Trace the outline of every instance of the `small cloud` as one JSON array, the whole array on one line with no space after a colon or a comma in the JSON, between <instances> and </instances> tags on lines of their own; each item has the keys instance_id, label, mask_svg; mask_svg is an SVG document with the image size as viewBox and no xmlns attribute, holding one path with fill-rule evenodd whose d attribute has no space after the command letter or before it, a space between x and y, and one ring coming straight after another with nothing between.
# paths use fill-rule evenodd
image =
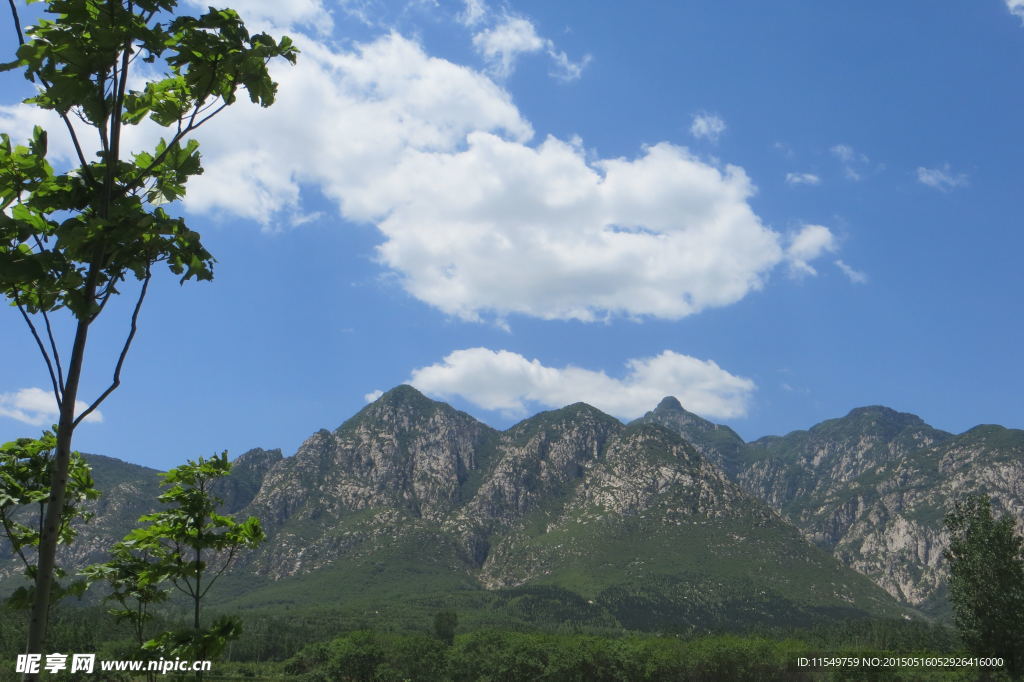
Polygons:
<instances>
[{"instance_id":1,"label":"small cloud","mask_svg":"<svg viewBox=\"0 0 1024 682\"><path fill-rule=\"evenodd\" d=\"M458 15L459 22L468 27L476 26L482 22L487 13L487 7L483 0L464 0L464 11Z\"/></svg>"},{"instance_id":2,"label":"small cloud","mask_svg":"<svg viewBox=\"0 0 1024 682\"><path fill-rule=\"evenodd\" d=\"M965 186L969 184L968 176L962 173L954 174L948 163L939 168L932 168L918 167L916 172L918 181L925 185L941 191L946 192L956 188Z\"/></svg>"},{"instance_id":3,"label":"small cloud","mask_svg":"<svg viewBox=\"0 0 1024 682\"><path fill-rule=\"evenodd\" d=\"M545 41L538 36L533 24L526 18L506 16L503 22L494 28L484 30L473 36L473 43L479 53L490 62L491 70L499 77L508 77L514 70L516 61L521 54L541 51L545 46Z\"/></svg>"},{"instance_id":4,"label":"small cloud","mask_svg":"<svg viewBox=\"0 0 1024 682\"><path fill-rule=\"evenodd\" d=\"M554 67L550 75L564 82L579 80L584 69L591 59L591 55L586 55L579 61L573 62L564 51L558 50L552 40L540 37L531 21L522 17L506 15L500 24L492 28L483 30L474 35L473 43L478 52L489 62L489 69L492 74L500 78L508 78L514 71L519 55L544 51L554 63ZM482 14L475 19L480 22Z\"/></svg>"},{"instance_id":5,"label":"small cloud","mask_svg":"<svg viewBox=\"0 0 1024 682\"><path fill-rule=\"evenodd\" d=\"M835 238L831 231L825 226L808 224L803 226L803 229L792 238L786 252L786 257L790 264L791 274L796 275L816 275L817 271L810 265L809 261L816 259L826 252L832 252L836 250Z\"/></svg>"},{"instance_id":6,"label":"small cloud","mask_svg":"<svg viewBox=\"0 0 1024 682\"><path fill-rule=\"evenodd\" d=\"M52 424L59 418L59 411L53 393L40 388L33 387L21 389L12 393L0 393L0 416L7 417L34 426L47 426ZM103 421L103 414L98 410L94 410L82 421L87 422L98 423ZM88 405L82 401L75 401L76 415L87 409Z\"/></svg>"},{"instance_id":7,"label":"small cloud","mask_svg":"<svg viewBox=\"0 0 1024 682\"><path fill-rule=\"evenodd\" d=\"M791 173L786 174L785 180L788 185L818 185L821 181L818 175L810 173Z\"/></svg>"},{"instance_id":8,"label":"small cloud","mask_svg":"<svg viewBox=\"0 0 1024 682\"><path fill-rule=\"evenodd\" d=\"M731 374L709 360L702 360L667 350L654 357L633 359L626 362L627 374L621 379L608 376L605 372L569 366L559 368L546 366L536 359L531 360L515 352L478 347L454 351L438 363L414 370L408 383L441 399L458 396L483 409L500 411L510 416L523 415L531 404L547 407L559 407L582 401L616 416L632 419L651 409L666 395L674 395L689 409L709 417L731 418L746 415L748 400L756 387L752 380Z\"/></svg>"},{"instance_id":9,"label":"small cloud","mask_svg":"<svg viewBox=\"0 0 1024 682\"><path fill-rule=\"evenodd\" d=\"M690 132L695 138L702 139L707 139L715 144L721 135L726 129L726 125L723 119L716 115L704 112L693 115L693 120L690 128Z\"/></svg>"},{"instance_id":10,"label":"small cloud","mask_svg":"<svg viewBox=\"0 0 1024 682\"><path fill-rule=\"evenodd\" d=\"M591 54L586 54L581 60L574 62L569 59L565 52L555 50L551 41L548 41L548 46L547 53L554 63L554 68L549 74L562 82L571 82L579 79L582 75L583 71L592 59Z\"/></svg>"},{"instance_id":11,"label":"small cloud","mask_svg":"<svg viewBox=\"0 0 1024 682\"><path fill-rule=\"evenodd\" d=\"M324 216L323 211L315 211L317 212L307 213L295 212L289 220L291 227L298 227L318 220Z\"/></svg>"},{"instance_id":12,"label":"small cloud","mask_svg":"<svg viewBox=\"0 0 1024 682\"><path fill-rule=\"evenodd\" d=\"M840 259L837 259L834 264L854 283L862 284L867 282L868 278L866 274L853 268Z\"/></svg>"},{"instance_id":13,"label":"small cloud","mask_svg":"<svg viewBox=\"0 0 1024 682\"><path fill-rule=\"evenodd\" d=\"M1021 19L1023 25L1024 23L1024 0L1005 0L1007 7L1011 14Z\"/></svg>"},{"instance_id":14,"label":"small cloud","mask_svg":"<svg viewBox=\"0 0 1024 682\"><path fill-rule=\"evenodd\" d=\"M381 390L377 389L368 393L363 396L365 401L368 403L372 403L381 397L385 393Z\"/></svg>"},{"instance_id":15,"label":"small cloud","mask_svg":"<svg viewBox=\"0 0 1024 682\"><path fill-rule=\"evenodd\" d=\"M842 163L845 177L853 181L858 181L862 178L861 174L869 162L869 158L865 154L856 152L851 146L843 144L837 144L830 148L830 152Z\"/></svg>"},{"instance_id":16,"label":"small cloud","mask_svg":"<svg viewBox=\"0 0 1024 682\"><path fill-rule=\"evenodd\" d=\"M791 147L787 144L781 141L777 141L772 144L774 149L782 154L787 158L794 158L795 154Z\"/></svg>"}]
</instances>

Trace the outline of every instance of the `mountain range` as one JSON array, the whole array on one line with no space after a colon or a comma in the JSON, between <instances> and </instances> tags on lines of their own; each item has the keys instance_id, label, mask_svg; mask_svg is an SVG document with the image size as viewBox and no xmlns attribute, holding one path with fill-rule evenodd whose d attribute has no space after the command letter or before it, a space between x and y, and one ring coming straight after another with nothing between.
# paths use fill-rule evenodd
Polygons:
<instances>
[{"instance_id":1,"label":"mountain range","mask_svg":"<svg viewBox=\"0 0 1024 682\"><path fill-rule=\"evenodd\" d=\"M676 632L758 626L798 626L863 616L902 618L946 615L943 517L957 497L984 491L1024 526L1024 431L982 425L957 436L931 427L916 416L881 407L864 407L804 430L745 443L733 430L690 413L671 396L629 425L582 403L535 415L502 432L404 385L390 390L333 431L314 432L290 458L275 450L253 449L237 458L231 475L217 483L226 512L259 517L269 539L237 563L221 589L223 604L238 608L278 608L314 604L321 608L406 609L452 606L489 611L497 622L510 613L522 621L570 621L594 626ZM90 454L97 486L104 492L75 544L63 551L62 562L72 568L103 559L105 549L157 503L157 471ZM14 562L0 562L0 578L17 574Z\"/></svg>"}]
</instances>

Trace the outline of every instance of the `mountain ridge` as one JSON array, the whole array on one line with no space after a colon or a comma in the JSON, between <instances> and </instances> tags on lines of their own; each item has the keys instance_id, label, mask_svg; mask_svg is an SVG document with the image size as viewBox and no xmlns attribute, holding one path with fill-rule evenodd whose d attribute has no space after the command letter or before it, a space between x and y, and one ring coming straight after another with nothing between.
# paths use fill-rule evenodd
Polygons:
<instances>
[{"instance_id":1,"label":"mountain ridge","mask_svg":"<svg viewBox=\"0 0 1024 682\"><path fill-rule=\"evenodd\" d=\"M415 596L423 584L450 596L466 590L552 589L577 604L590 602L596 622L635 622L645 610L660 614L656 620L680 628L725 626L731 616L765 624L785 617L801 622L852 613L914 616L910 606L943 616L944 572L942 514L956 496L985 489L1023 524L1024 431L984 424L958 435L932 428L918 416L877 405L864 406L806 429L746 442L733 430L700 417L669 395L643 417L626 424L583 402L539 413L500 431L405 384L382 395L333 430L318 429L291 455L255 447L235 459L234 472L216 486L226 511L260 517L270 539L262 548L246 556L233 571L234 596L252 605L303 591L293 586L316 580L356 601L374 594ZM83 526L82 542L61 556L68 566L102 559L102 547L117 539L156 504L156 471L101 456L88 456L107 494L97 502L95 525Z\"/></svg>"}]
</instances>

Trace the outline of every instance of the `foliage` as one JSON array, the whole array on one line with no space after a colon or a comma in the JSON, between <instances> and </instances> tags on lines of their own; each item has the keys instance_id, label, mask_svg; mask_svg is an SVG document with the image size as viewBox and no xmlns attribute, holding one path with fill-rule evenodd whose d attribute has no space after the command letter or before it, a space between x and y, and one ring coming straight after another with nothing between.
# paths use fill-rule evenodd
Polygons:
<instances>
[{"instance_id":1,"label":"foliage","mask_svg":"<svg viewBox=\"0 0 1024 682\"><path fill-rule=\"evenodd\" d=\"M192 460L161 475L163 485L169 487L157 500L171 507L142 517L138 521L147 524L133 530L114 547L111 561L90 567L86 572L91 578L108 580L113 590L109 598L119 602L121 608L112 610L114 617L132 622L141 650L166 657L212 659L220 655L227 643L242 631L238 618L224 616L216 619L206 630L201 627L202 604L216 581L229 568L239 549L256 547L265 537L255 516L240 522L217 512L222 502L212 491L216 481L231 471L226 451L209 459ZM166 599L166 590L160 585L167 581L188 597L192 608L192 627L166 632L144 642L143 625L150 618L149 606Z\"/></svg>"},{"instance_id":2,"label":"foliage","mask_svg":"<svg viewBox=\"0 0 1024 682\"><path fill-rule=\"evenodd\" d=\"M916 656L964 656L965 652L946 630L920 623L897 620L869 620L808 629L684 638L633 632L572 632L550 622L546 631L467 627L460 607L460 633L449 648L430 634L434 612L422 620L411 624L401 614L371 631L355 625L335 611L304 611L282 608L260 613L243 612L245 630L214 669L221 679L249 677L277 680L326 680L345 679L340 666L359 665L373 673L355 679L390 679L435 680L472 679L475 670L488 679L500 679L488 669L493 666L510 664L526 653L537 652L546 657L542 679L631 680L744 679L865 679L864 669L846 675L819 670L810 674L794 665L798 657L911 655ZM104 617L97 606L59 611L54 624L54 645L58 651L96 651L104 658L139 658L124 625ZM919 668L881 669L875 679L976 679L979 669L944 670ZM0 668L20 651L24 641L14 625L0 618ZM173 630L173 624L157 613L152 627Z\"/></svg>"},{"instance_id":3,"label":"foliage","mask_svg":"<svg viewBox=\"0 0 1024 682\"><path fill-rule=\"evenodd\" d=\"M147 550L134 551L123 542L118 542L111 549L111 558L108 562L87 567L81 572L89 582L103 580L110 584L111 592L105 599L117 602L118 606L108 611L117 622L130 622L135 643L130 654L137 658L149 658L144 647L147 640L145 627L154 617L153 610L154 606L165 601L170 591L161 585L167 574ZM153 673L147 672L147 679L153 679Z\"/></svg>"},{"instance_id":4,"label":"foliage","mask_svg":"<svg viewBox=\"0 0 1024 682\"><path fill-rule=\"evenodd\" d=\"M8 135L0 136L0 205L5 210L0 225L0 291L30 312L51 311L66 307L79 319L93 318L128 273L144 280L152 263L163 261L182 278L210 279L212 258L181 218L173 218L158 205L182 198L187 180L202 172L197 142L186 137L235 100L238 87L246 88L253 103L269 106L277 90L266 69L267 61L278 56L294 61L296 51L287 37L277 41L265 34L250 36L234 10L211 10L200 16L165 17L178 3L174 0L141 0L113 2L53 0L46 7L58 19L45 19L27 30L29 40L18 49L16 60L2 66L3 70L20 67L39 92L24 102L84 121L98 137L98 160L90 161L71 127L80 165L57 174L47 160L47 133L37 126L28 147L12 146ZM132 152L129 160L122 159L121 137L124 126L138 124L147 119L174 132L151 151ZM161 79L148 82L141 90L128 89L130 68L139 60L167 69Z\"/></svg>"},{"instance_id":5,"label":"foliage","mask_svg":"<svg viewBox=\"0 0 1024 682\"><path fill-rule=\"evenodd\" d=\"M198 16L173 16L177 0L52 0L46 3L48 16L23 33L14 0L10 6L20 45L15 60L0 65L0 70L21 69L36 91L24 103L57 113L76 153L72 167L57 171L48 159L49 133L36 125L27 146L13 144L9 135L0 133L0 293L19 309L45 361L60 414L57 444L50 475L52 503L40 531L38 567L27 650L42 652L48 613L74 429L119 385L122 367L132 342L154 264L164 262L180 279L212 279L213 258L182 218L172 216L161 205L182 198L188 179L202 172L197 142L188 136L236 100L238 88L245 89L253 103L269 107L277 92L266 66L276 56L294 62L297 51L288 38L277 40L264 33L250 35L235 11L211 9ZM87 408L75 414L90 327L129 276L142 281L126 340L117 359L110 385ZM147 120L171 132L150 150L125 150L122 145L125 128ZM62 358L49 316L59 310L71 312L75 336ZM139 89L130 88L140 64L146 64L145 73L163 73Z\"/></svg>"},{"instance_id":6,"label":"foliage","mask_svg":"<svg viewBox=\"0 0 1024 682\"><path fill-rule=\"evenodd\" d=\"M1008 514L994 519L989 496L983 495L959 500L945 519L951 537L946 556L950 566L949 591L957 625L966 646L976 656L995 656L1004 658L1011 675L1024 675L1024 540L1014 532L1014 519Z\"/></svg>"},{"instance_id":7,"label":"foliage","mask_svg":"<svg viewBox=\"0 0 1024 682\"><path fill-rule=\"evenodd\" d=\"M727 635L685 639L647 635L611 637L514 632L482 629L458 636L451 648L421 634L402 635L363 630L348 633L329 642L308 645L284 665L283 671L290 680L402 680L514 682L525 680L556 682L656 682L740 680L771 681L849 679L880 679L891 680L972 679L978 670L951 670L910 666L905 668L887 667L876 671L857 669L852 676L844 670L800 667L798 659L828 656L891 657L894 651L838 648L818 649L800 640ZM924 651L915 651L906 657L928 657Z\"/></svg>"},{"instance_id":8,"label":"foliage","mask_svg":"<svg viewBox=\"0 0 1024 682\"><path fill-rule=\"evenodd\" d=\"M40 438L21 438L0 446L0 522L13 550L24 566L27 578L34 579L37 568L30 550L40 543L40 530L51 495L50 470L57 439L52 431L45 431ZM94 488L90 467L79 453L73 452L68 473L69 482L64 500L58 539L61 544L70 544L77 534L73 522L77 519L88 520L89 516L81 506L85 501L98 498L100 492ZM31 588L21 587L9 599L9 604L24 608L31 603ZM58 587L49 596L54 601L69 592L81 592L82 584L76 583L66 588ZM26 508L34 508L36 513L35 523L29 525L18 519L26 520ZM64 574L58 568L58 577Z\"/></svg>"},{"instance_id":9,"label":"foliage","mask_svg":"<svg viewBox=\"0 0 1024 682\"><path fill-rule=\"evenodd\" d=\"M435 614L433 625L434 636L448 646L453 644L458 621L457 615L454 611L446 610Z\"/></svg>"}]
</instances>

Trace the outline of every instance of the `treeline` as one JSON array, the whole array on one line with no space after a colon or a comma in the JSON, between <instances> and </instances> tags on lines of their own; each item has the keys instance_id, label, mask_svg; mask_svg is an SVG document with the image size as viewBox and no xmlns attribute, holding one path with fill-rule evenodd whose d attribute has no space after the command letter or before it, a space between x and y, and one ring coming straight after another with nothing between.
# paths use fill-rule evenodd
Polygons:
<instances>
[{"instance_id":1,"label":"treeline","mask_svg":"<svg viewBox=\"0 0 1024 682\"><path fill-rule=\"evenodd\" d=\"M310 682L411 680L465 682L475 681L630 682L648 681L795 680L848 679L910 680L931 679L972 680L978 677L978 669L864 668L828 671L799 664L801 659L840 655L883 658L893 652L878 650L823 651L802 640L730 635L716 635L687 640L669 637L635 635L619 638L484 630L458 636L450 647L428 635L356 631L330 641L307 646L278 670L286 678ZM936 653L919 651L902 653L922 657Z\"/></svg>"},{"instance_id":2,"label":"treeline","mask_svg":"<svg viewBox=\"0 0 1024 682\"><path fill-rule=\"evenodd\" d=\"M825 673L798 665L799 659L825 656L956 655L964 651L954 631L941 625L891 620L863 620L829 624L807 629L769 630L739 634L709 634L687 638L641 633L597 634L593 632L525 631L466 628L450 622L453 638L442 628L410 630L405 623L395 622L378 629L351 630L352 620L323 613L282 615L252 613L242 616L243 630L206 679L290 679L310 681L345 680L431 680L457 682L463 680L792 680L843 679L843 672ZM133 658L134 639L129 627L104 617L100 608L65 609L54 621L51 635L57 652L97 652L100 658ZM897 670L878 671L878 679L975 679L979 671ZM23 645L23 625L15 619L0 619L0 646L3 660L12 661ZM153 626L171 628L176 624L157 616ZM865 670L858 670L855 678L864 680Z\"/></svg>"}]
</instances>

